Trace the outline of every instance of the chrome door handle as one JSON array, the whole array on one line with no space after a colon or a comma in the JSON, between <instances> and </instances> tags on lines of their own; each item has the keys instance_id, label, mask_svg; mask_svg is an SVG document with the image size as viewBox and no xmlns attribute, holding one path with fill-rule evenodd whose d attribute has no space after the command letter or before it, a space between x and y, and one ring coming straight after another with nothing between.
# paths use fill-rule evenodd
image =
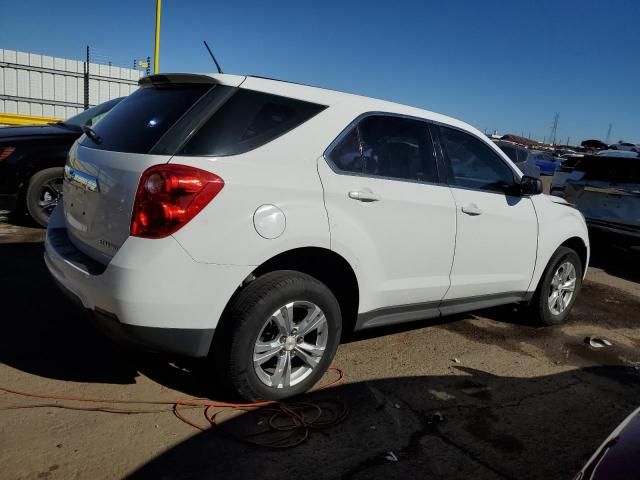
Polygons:
<instances>
[{"instance_id":1,"label":"chrome door handle","mask_svg":"<svg viewBox=\"0 0 640 480\"><path fill-rule=\"evenodd\" d=\"M380 199L377 195L370 191L365 191L361 190L359 191L350 191L348 194L349 198L363 202L372 202L380 200Z\"/></svg>"},{"instance_id":2,"label":"chrome door handle","mask_svg":"<svg viewBox=\"0 0 640 480\"><path fill-rule=\"evenodd\" d=\"M461 208L462 212L472 216L476 216L482 214L482 210L474 203L473 203L466 205Z\"/></svg>"}]
</instances>

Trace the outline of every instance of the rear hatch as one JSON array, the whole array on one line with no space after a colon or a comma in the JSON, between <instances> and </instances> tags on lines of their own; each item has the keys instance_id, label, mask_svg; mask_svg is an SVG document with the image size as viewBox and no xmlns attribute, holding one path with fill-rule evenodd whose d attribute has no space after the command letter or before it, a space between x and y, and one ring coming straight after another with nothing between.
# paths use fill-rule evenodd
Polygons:
<instances>
[{"instance_id":1,"label":"rear hatch","mask_svg":"<svg viewBox=\"0 0 640 480\"><path fill-rule=\"evenodd\" d=\"M628 158L597 156L586 156L575 160L573 178L568 180L565 191L565 198L579 209L587 219L595 223L622 225L640 227L640 158Z\"/></svg>"},{"instance_id":2,"label":"rear hatch","mask_svg":"<svg viewBox=\"0 0 640 480\"><path fill-rule=\"evenodd\" d=\"M198 75L169 74L146 77L141 80L140 88L120 103L72 147L65 170L64 192L64 215L69 238L77 248L103 264L108 263L129 236L133 204L141 174L151 166L168 162L175 151L203 121L204 115L220 97L228 96L232 87L220 85L213 77Z\"/></svg>"}]
</instances>

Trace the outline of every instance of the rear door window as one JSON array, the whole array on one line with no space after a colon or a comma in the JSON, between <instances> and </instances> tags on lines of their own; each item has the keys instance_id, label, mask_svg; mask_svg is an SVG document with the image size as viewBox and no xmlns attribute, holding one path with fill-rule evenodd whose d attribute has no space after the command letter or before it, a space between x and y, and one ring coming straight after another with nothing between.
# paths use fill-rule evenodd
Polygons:
<instances>
[{"instance_id":1,"label":"rear door window","mask_svg":"<svg viewBox=\"0 0 640 480\"><path fill-rule=\"evenodd\" d=\"M393 116L371 116L364 119L359 125L363 158L363 173L371 175L393 178L422 181L437 182L437 177L434 153L429 137L426 123L416 120Z\"/></svg>"},{"instance_id":2,"label":"rear door window","mask_svg":"<svg viewBox=\"0 0 640 480\"><path fill-rule=\"evenodd\" d=\"M210 117L179 153L183 155L218 156L227 156L241 154L259 147L292 130L308 120L326 108L325 106L290 98L244 89L240 89Z\"/></svg>"},{"instance_id":3,"label":"rear door window","mask_svg":"<svg viewBox=\"0 0 640 480\"><path fill-rule=\"evenodd\" d=\"M347 135L345 135L335 148L331 152L329 156L336 168L344 172L357 173L362 173L362 159L358 134L357 129L353 128Z\"/></svg>"},{"instance_id":4,"label":"rear door window","mask_svg":"<svg viewBox=\"0 0 640 480\"><path fill-rule=\"evenodd\" d=\"M426 122L392 115L371 115L363 119L329 154L329 158L337 169L346 172L360 173L365 175L416 181L437 182L438 178L434 151Z\"/></svg>"},{"instance_id":5,"label":"rear door window","mask_svg":"<svg viewBox=\"0 0 640 480\"><path fill-rule=\"evenodd\" d=\"M148 153L151 149L167 130L199 99L213 86L209 84L193 84L177 85L173 84L166 86L145 86L137 90L118 104L99 122L93 128L102 141L98 144L89 138L85 137L81 144L90 148L123 152L138 153Z\"/></svg>"}]
</instances>

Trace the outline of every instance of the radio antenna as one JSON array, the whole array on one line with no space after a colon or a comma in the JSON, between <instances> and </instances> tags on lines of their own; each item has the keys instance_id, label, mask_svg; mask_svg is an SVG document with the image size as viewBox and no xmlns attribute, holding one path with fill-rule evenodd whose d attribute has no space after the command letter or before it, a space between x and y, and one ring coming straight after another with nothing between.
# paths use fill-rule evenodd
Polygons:
<instances>
[{"instance_id":1,"label":"radio antenna","mask_svg":"<svg viewBox=\"0 0 640 480\"><path fill-rule=\"evenodd\" d=\"M215 57L206 41L203 40L204 45L216 66L218 71L218 73L222 74L223 73L221 68L218 62Z\"/></svg>"}]
</instances>

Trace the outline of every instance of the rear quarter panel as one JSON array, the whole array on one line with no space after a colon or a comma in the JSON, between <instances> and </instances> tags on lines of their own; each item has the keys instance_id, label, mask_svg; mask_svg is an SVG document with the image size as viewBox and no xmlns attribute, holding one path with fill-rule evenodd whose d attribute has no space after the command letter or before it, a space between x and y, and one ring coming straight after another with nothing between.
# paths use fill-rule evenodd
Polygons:
<instances>
[{"instance_id":1,"label":"rear quarter panel","mask_svg":"<svg viewBox=\"0 0 640 480\"><path fill-rule=\"evenodd\" d=\"M293 249L303 247L314 247L331 248L328 221L323 199L323 190L317 171L316 160L328 145L348 122L328 109L292 131L255 150L239 155L224 157L207 157L173 156L171 163L188 165L207 170L221 177L225 183L224 188L203 210L184 227L174 234L175 238L196 261L208 263L258 266L278 254ZM259 235L254 226L253 216L256 210L263 205L273 205L282 210L286 219L285 231L276 239L266 239Z\"/></svg>"}]
</instances>

